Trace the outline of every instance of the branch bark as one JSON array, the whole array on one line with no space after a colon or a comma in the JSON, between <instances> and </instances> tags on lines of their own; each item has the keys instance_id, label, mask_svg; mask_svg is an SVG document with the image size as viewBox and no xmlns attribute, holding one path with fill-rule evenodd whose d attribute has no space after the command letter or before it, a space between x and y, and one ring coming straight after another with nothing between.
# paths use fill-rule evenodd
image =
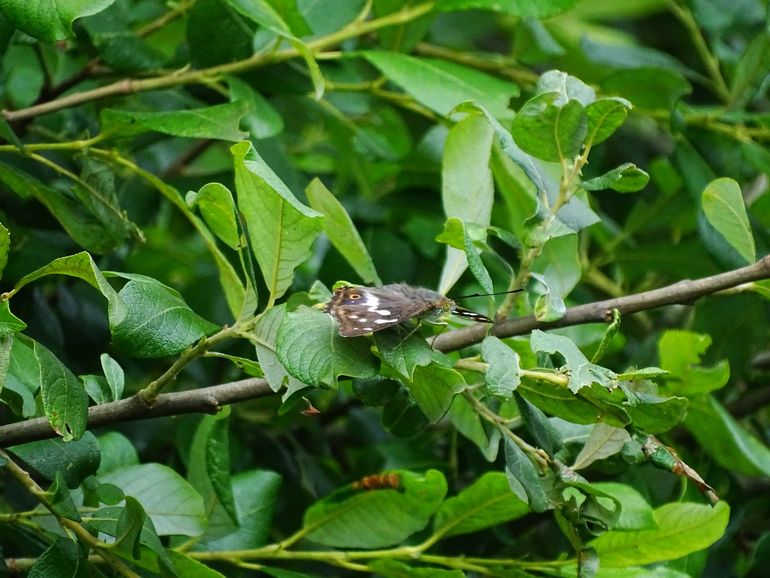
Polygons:
<instances>
[{"instance_id":1,"label":"branch bark","mask_svg":"<svg viewBox=\"0 0 770 578\"><path fill-rule=\"evenodd\" d=\"M93 89L73 93L57 99L16 110L1 110L0 114L10 123L105 98L191 84L204 84L224 75L241 73L259 67L278 63L302 56L300 50L292 46L278 51L257 53L245 59L203 69L189 70L147 78L127 78ZM429 1L377 18L353 22L341 29L328 35L308 41L305 46L311 53L315 54L351 38L362 36L382 28L406 23L425 15L433 9L434 2Z\"/></svg>"},{"instance_id":2,"label":"branch bark","mask_svg":"<svg viewBox=\"0 0 770 578\"><path fill-rule=\"evenodd\" d=\"M617 308L622 315L674 304L692 304L698 298L754 281L770 278L770 256L766 256L754 264L728 272L696 280L684 280L662 288L626 296L573 307L566 312L565 316L554 322L540 322L533 316L504 320L495 324L490 334L503 338L528 333L535 329L549 329L593 322L609 322L612 318L612 311ZM454 351L479 342L487 335L488 326L478 324L439 335L435 340L434 348L443 352Z\"/></svg>"},{"instance_id":3,"label":"branch bark","mask_svg":"<svg viewBox=\"0 0 770 578\"><path fill-rule=\"evenodd\" d=\"M618 298L573 307L558 321L547 323L541 322L532 317L504 320L493 327L492 334L502 338L520 335L536 329L545 329L575 325L591 322L608 322L614 309L618 309L623 315L673 304L690 304L701 297L757 280L770 279L770 256L766 256L755 264L736 270L696 280L686 280L654 290ZM152 405L148 405L139 395L130 398L89 408L88 427L92 428L130 421L190 413L216 413L224 405L272 394L272 390L264 379L252 378L184 392L160 394ZM35 418L26 421L0 426L0 448L57 436L46 418ZM460 349L479 342L486 336L488 327L480 324L451 331L436 337L434 348L446 352Z\"/></svg>"},{"instance_id":4,"label":"branch bark","mask_svg":"<svg viewBox=\"0 0 770 578\"><path fill-rule=\"evenodd\" d=\"M160 394L152 405L148 405L139 394L126 399L90 407L88 415L88 429L130 421L191 413L217 413L222 406L271 394L272 390L264 379L250 378L242 380L188 391ZM0 448L51 438L57 436L45 416L20 422L0 426Z\"/></svg>"}]
</instances>

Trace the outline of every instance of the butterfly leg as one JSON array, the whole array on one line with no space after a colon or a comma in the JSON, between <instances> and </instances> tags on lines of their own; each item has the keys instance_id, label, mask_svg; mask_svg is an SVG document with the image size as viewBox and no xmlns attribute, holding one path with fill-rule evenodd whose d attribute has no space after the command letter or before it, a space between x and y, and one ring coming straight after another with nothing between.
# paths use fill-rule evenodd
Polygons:
<instances>
[{"instance_id":1,"label":"butterfly leg","mask_svg":"<svg viewBox=\"0 0 770 578\"><path fill-rule=\"evenodd\" d=\"M435 325L439 325L441 326L441 330L435 335L433 337L430 342L430 345L431 349L434 349L435 341L447 328L448 327L448 323L444 322L435 322L430 324Z\"/></svg>"},{"instance_id":2,"label":"butterfly leg","mask_svg":"<svg viewBox=\"0 0 770 578\"><path fill-rule=\"evenodd\" d=\"M405 336L398 344L396 347L401 347L406 340L410 337L420 328L421 324L421 320L417 318L415 325Z\"/></svg>"}]
</instances>

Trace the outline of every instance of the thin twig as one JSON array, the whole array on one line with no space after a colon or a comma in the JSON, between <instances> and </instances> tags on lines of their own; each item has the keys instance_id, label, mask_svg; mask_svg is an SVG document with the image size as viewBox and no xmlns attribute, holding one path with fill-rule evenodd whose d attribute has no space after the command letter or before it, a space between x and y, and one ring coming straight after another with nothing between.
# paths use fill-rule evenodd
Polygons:
<instances>
[{"instance_id":1,"label":"thin twig","mask_svg":"<svg viewBox=\"0 0 770 578\"><path fill-rule=\"evenodd\" d=\"M258 67L281 62L302 56L294 46L277 51L257 53L245 59L198 70L185 70L156 77L139 79L128 78L94 89L67 95L58 99L14 111L3 110L2 114L6 121L12 122L110 97L191 84L206 84L224 75L241 73ZM430 12L434 6L434 2L426 2L376 19L361 21L356 20L340 30L323 37L307 42L306 46L311 53L316 53L350 38L362 36L379 29L412 21Z\"/></svg>"}]
</instances>

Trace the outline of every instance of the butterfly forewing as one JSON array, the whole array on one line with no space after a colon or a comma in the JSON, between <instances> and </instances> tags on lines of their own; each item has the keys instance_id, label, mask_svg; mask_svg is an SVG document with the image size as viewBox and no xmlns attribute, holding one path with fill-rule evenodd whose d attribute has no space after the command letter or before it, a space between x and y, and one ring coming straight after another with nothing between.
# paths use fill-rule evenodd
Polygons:
<instances>
[{"instance_id":1,"label":"butterfly forewing","mask_svg":"<svg viewBox=\"0 0 770 578\"><path fill-rule=\"evenodd\" d=\"M376 288L343 286L336 290L325 310L333 316L339 324L339 335L346 337L359 336L378 331L398 324L411 318L420 316L436 305L430 298L441 295L430 291L399 284L394 284Z\"/></svg>"},{"instance_id":2,"label":"butterfly forewing","mask_svg":"<svg viewBox=\"0 0 770 578\"><path fill-rule=\"evenodd\" d=\"M380 287L356 287L346 286L338 288L324 310L334 317L339 324L339 334L344 337L353 337L367 334L391 327L407 320L450 311L460 316L478 321L493 322L487 317L457 306L450 300L438 293L427 289L400 284L393 284Z\"/></svg>"}]
</instances>

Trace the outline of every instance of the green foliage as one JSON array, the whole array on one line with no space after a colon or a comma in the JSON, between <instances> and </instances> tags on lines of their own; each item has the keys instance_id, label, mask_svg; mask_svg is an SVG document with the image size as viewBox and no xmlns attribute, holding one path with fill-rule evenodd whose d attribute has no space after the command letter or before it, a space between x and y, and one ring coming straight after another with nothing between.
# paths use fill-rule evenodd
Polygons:
<instances>
[{"instance_id":1,"label":"green foliage","mask_svg":"<svg viewBox=\"0 0 770 578\"><path fill-rule=\"evenodd\" d=\"M304 2L286 0L0 1L0 486L0 543L5 566L32 576L268 576L295 578L373 574L386 577L545 576L682 578L763 575L770 557L765 478L770 477L767 342L770 224L767 5L759 0L726 3L481 0ZM325 307L337 286L398 283L436 288L447 297L408 305L419 314L385 330L408 309L394 298L368 302L354 310L371 322L372 336L340 337L337 308ZM460 319L464 308L496 319L493 325Z\"/></svg>"}]
</instances>

